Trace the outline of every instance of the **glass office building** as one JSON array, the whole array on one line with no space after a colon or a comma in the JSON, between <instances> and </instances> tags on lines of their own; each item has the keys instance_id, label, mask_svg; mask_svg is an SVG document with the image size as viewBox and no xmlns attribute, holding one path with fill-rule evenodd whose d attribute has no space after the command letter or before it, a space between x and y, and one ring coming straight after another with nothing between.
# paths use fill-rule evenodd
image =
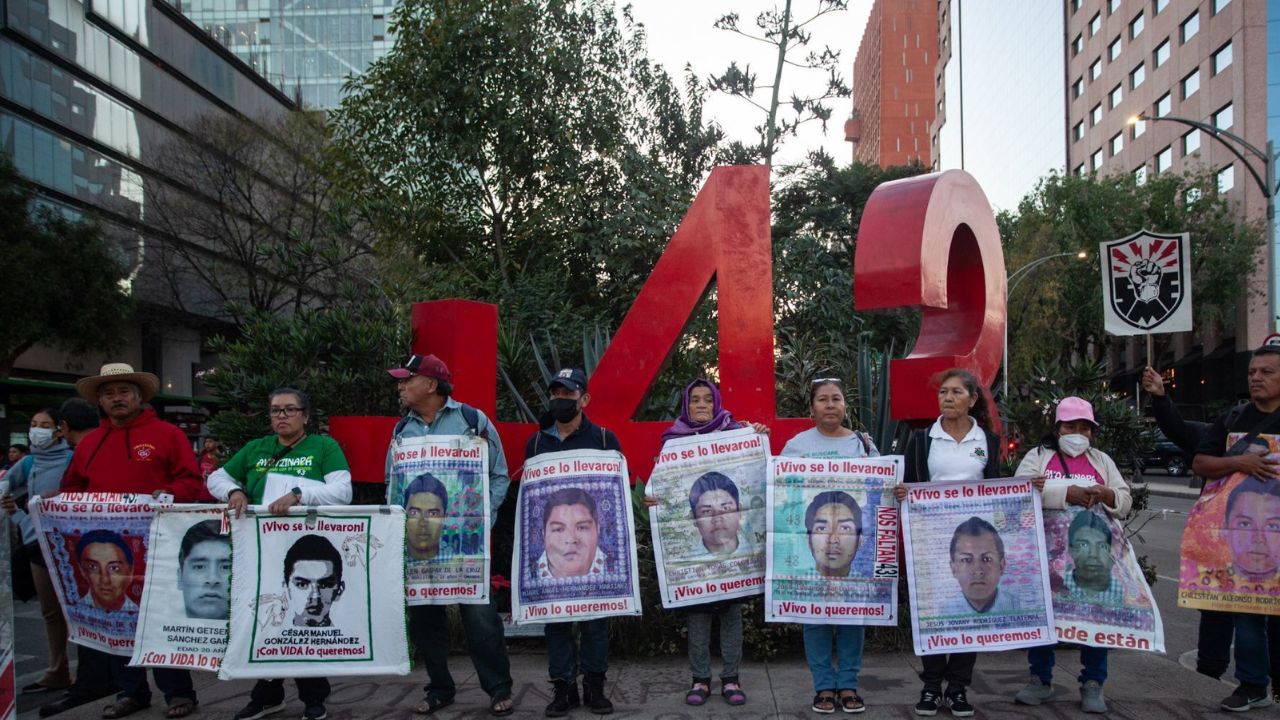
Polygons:
<instances>
[{"instance_id":1,"label":"glass office building","mask_svg":"<svg viewBox=\"0 0 1280 720\"><path fill-rule=\"evenodd\" d=\"M19 357L14 380L57 384L95 373L100 362L123 361L159 375L163 393L175 402L200 392L194 373L208 361L205 338L220 329L211 298L184 297L180 313L170 285L156 262L159 245L182 240L161 236L150 223L148 190L166 182L156 160L162 148L193 142L190 130L198 117L222 113L253 119L279 116L293 108L292 102L163 0L3 0L4 13L0 21L0 146L24 176L37 184L41 201L69 215L92 214L118 242L130 268L129 282L140 311L122 345L109 356L77 358L40 346ZM0 383L0 405L13 402L14 385Z\"/></svg>"},{"instance_id":2,"label":"glass office building","mask_svg":"<svg viewBox=\"0 0 1280 720\"><path fill-rule=\"evenodd\" d=\"M309 108L326 110L338 107L345 78L361 73L391 47L392 39L386 28L395 3L391 0L172 0L175 6L274 85Z\"/></svg>"}]
</instances>

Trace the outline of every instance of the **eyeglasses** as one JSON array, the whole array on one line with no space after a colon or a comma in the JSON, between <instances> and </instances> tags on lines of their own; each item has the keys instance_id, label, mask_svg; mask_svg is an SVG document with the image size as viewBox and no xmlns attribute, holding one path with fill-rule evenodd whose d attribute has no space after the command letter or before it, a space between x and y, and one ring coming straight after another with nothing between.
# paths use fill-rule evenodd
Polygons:
<instances>
[{"instance_id":1,"label":"eyeglasses","mask_svg":"<svg viewBox=\"0 0 1280 720\"><path fill-rule=\"evenodd\" d=\"M268 412L271 417L280 417L282 418L293 417L304 411L303 407L289 406L287 407L271 407Z\"/></svg>"},{"instance_id":2,"label":"eyeglasses","mask_svg":"<svg viewBox=\"0 0 1280 720\"><path fill-rule=\"evenodd\" d=\"M812 385L817 385L829 383L842 384L842 378L834 377L826 377L824 378L814 378L811 382Z\"/></svg>"}]
</instances>

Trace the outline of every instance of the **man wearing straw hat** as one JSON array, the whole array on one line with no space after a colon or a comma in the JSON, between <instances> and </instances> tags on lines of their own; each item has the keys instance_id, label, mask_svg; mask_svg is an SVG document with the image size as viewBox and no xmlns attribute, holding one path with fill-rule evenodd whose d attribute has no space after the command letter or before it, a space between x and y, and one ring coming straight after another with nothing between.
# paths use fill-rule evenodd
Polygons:
<instances>
[{"instance_id":1,"label":"man wearing straw hat","mask_svg":"<svg viewBox=\"0 0 1280 720\"><path fill-rule=\"evenodd\" d=\"M155 374L134 371L127 363L105 364L98 375L81 379L76 385L79 395L98 406L105 419L78 444L61 485L62 492L136 493L157 496L165 492L178 502L192 502L204 497L204 484L192 447L184 434L175 426L159 419L154 410L143 405L158 391L159 381ZM103 709L102 718L120 718L148 707L152 698L145 668L129 667L127 656L102 654L106 664L91 661L86 668L82 652L80 672L107 672L118 680L121 691L115 703ZM189 671L155 667L152 674L168 705L167 718L185 717L195 709L197 700Z\"/></svg>"}]
</instances>

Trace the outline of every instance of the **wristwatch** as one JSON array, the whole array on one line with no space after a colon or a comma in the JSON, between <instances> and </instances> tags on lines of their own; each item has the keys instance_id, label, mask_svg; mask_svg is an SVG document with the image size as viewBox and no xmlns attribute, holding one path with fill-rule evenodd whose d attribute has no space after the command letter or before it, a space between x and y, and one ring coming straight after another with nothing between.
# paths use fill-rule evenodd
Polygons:
<instances>
[{"instance_id":1,"label":"wristwatch","mask_svg":"<svg viewBox=\"0 0 1280 720\"><path fill-rule=\"evenodd\" d=\"M299 504L301 504L303 500L302 492L300 487L292 487L291 492L296 498Z\"/></svg>"}]
</instances>

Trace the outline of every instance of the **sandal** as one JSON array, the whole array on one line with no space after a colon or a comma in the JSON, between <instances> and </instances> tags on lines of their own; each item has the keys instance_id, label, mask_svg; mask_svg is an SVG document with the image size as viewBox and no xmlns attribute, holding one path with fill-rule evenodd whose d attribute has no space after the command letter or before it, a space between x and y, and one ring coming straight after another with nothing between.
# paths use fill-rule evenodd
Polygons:
<instances>
[{"instance_id":1,"label":"sandal","mask_svg":"<svg viewBox=\"0 0 1280 720\"><path fill-rule=\"evenodd\" d=\"M107 719L122 718L149 707L149 703L145 704L131 697L124 697L117 700L114 704L106 706L101 713L101 717Z\"/></svg>"},{"instance_id":2,"label":"sandal","mask_svg":"<svg viewBox=\"0 0 1280 720\"><path fill-rule=\"evenodd\" d=\"M734 706L740 706L746 703L747 697L745 693L737 682L722 682L722 696L729 705Z\"/></svg>"},{"instance_id":3,"label":"sandal","mask_svg":"<svg viewBox=\"0 0 1280 720\"><path fill-rule=\"evenodd\" d=\"M430 715L435 713L443 708L453 704L454 700L441 698L441 697L429 694L414 709L415 714L422 715Z\"/></svg>"},{"instance_id":4,"label":"sandal","mask_svg":"<svg viewBox=\"0 0 1280 720\"><path fill-rule=\"evenodd\" d=\"M860 713L866 710L865 704L855 689L843 689L839 691L839 702L844 713Z\"/></svg>"},{"instance_id":5,"label":"sandal","mask_svg":"<svg viewBox=\"0 0 1280 720\"><path fill-rule=\"evenodd\" d=\"M695 682L692 687L688 692L685 699L686 704L692 706L702 706L706 701L709 695L709 683L699 682Z\"/></svg>"},{"instance_id":6,"label":"sandal","mask_svg":"<svg viewBox=\"0 0 1280 720\"><path fill-rule=\"evenodd\" d=\"M181 718L186 717L194 712L197 706L196 701L185 698L179 698L167 707L165 714L165 718Z\"/></svg>"},{"instance_id":7,"label":"sandal","mask_svg":"<svg viewBox=\"0 0 1280 720\"><path fill-rule=\"evenodd\" d=\"M511 715L514 711L514 703L510 694L497 698L491 700L490 710L490 714L496 717L503 717Z\"/></svg>"},{"instance_id":8,"label":"sandal","mask_svg":"<svg viewBox=\"0 0 1280 720\"><path fill-rule=\"evenodd\" d=\"M822 690L817 693L813 700L811 708L814 712L821 714L832 714L835 710L835 706L836 696L834 690Z\"/></svg>"}]
</instances>

